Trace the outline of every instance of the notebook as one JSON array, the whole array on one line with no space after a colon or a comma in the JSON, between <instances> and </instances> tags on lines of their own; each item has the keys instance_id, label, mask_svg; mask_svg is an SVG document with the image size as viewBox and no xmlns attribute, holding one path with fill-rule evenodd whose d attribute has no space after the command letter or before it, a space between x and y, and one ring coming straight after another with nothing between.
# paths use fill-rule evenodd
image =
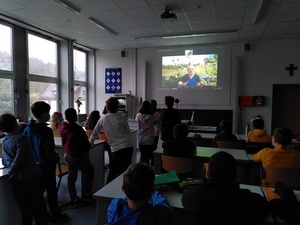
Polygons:
<instances>
[{"instance_id":1,"label":"notebook","mask_svg":"<svg viewBox=\"0 0 300 225\"><path fill-rule=\"evenodd\" d=\"M173 171L170 171L166 173L159 175L155 177L154 185L159 185L173 183L179 182L180 180L177 175L175 170L171 170Z\"/></svg>"}]
</instances>

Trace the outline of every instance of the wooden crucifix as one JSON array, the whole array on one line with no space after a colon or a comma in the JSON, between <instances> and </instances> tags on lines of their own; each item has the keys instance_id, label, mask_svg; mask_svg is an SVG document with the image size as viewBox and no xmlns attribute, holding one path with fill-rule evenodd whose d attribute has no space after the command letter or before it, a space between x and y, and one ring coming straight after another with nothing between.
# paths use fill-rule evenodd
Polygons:
<instances>
[{"instance_id":1,"label":"wooden crucifix","mask_svg":"<svg viewBox=\"0 0 300 225\"><path fill-rule=\"evenodd\" d=\"M285 69L289 71L289 75L292 76L293 76L294 70L297 70L297 67L294 67L294 64L290 64L289 67L285 67L287 68Z\"/></svg>"}]
</instances>

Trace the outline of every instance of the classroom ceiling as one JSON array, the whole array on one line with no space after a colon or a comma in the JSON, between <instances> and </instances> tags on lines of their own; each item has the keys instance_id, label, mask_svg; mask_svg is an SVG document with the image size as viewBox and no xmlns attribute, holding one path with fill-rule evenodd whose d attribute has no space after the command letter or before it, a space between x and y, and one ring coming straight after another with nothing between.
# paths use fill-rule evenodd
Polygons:
<instances>
[{"instance_id":1,"label":"classroom ceiling","mask_svg":"<svg viewBox=\"0 0 300 225\"><path fill-rule=\"evenodd\" d=\"M105 50L170 46L240 42L251 43L251 41L277 39L300 38L300 0L294 0L60 0L80 12L80 14L73 12L55 0L0 0L0 18L9 17L19 24L31 25L68 39L75 40L80 44L94 49ZM167 7L177 15L177 21L173 22L161 21L161 15ZM88 17L99 23L117 35L101 29L89 20ZM174 36L183 35L176 38L161 38L165 36ZM191 37L185 36L195 34Z\"/></svg>"}]
</instances>

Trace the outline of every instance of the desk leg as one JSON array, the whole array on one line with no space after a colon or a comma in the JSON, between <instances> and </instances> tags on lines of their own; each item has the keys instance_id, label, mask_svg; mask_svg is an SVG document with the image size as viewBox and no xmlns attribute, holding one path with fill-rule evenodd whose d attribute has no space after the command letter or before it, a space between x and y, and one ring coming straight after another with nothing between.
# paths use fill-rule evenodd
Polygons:
<instances>
[{"instance_id":1,"label":"desk leg","mask_svg":"<svg viewBox=\"0 0 300 225\"><path fill-rule=\"evenodd\" d=\"M96 202L97 200L97 225L102 225L107 224L107 210L110 202L105 201L97 199Z\"/></svg>"},{"instance_id":2,"label":"desk leg","mask_svg":"<svg viewBox=\"0 0 300 225\"><path fill-rule=\"evenodd\" d=\"M133 141L133 149L132 160L132 164L137 162L137 133L136 131L131 133Z\"/></svg>"}]
</instances>

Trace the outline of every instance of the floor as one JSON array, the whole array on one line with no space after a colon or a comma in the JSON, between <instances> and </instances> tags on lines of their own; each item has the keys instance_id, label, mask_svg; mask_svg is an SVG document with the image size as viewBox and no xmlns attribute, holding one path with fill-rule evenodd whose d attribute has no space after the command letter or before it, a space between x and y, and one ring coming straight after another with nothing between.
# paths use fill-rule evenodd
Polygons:
<instances>
[{"instance_id":1,"label":"floor","mask_svg":"<svg viewBox=\"0 0 300 225\"><path fill-rule=\"evenodd\" d=\"M63 207L63 208L62 212L68 214L70 219L66 222L64 223L60 223L60 225L96 225L96 202L94 203L89 203L87 204L74 209L70 209L67 207ZM61 183L58 193L58 201L63 205L69 202L70 200L68 195L67 182L67 176L64 176ZM80 180L81 179L79 176L77 183L76 182L77 193L81 193ZM105 156L105 164L108 164L109 161L107 153ZM140 155L140 151L137 151L137 159L139 159ZM106 170L105 173L105 181L108 174L108 170Z\"/></svg>"}]
</instances>

